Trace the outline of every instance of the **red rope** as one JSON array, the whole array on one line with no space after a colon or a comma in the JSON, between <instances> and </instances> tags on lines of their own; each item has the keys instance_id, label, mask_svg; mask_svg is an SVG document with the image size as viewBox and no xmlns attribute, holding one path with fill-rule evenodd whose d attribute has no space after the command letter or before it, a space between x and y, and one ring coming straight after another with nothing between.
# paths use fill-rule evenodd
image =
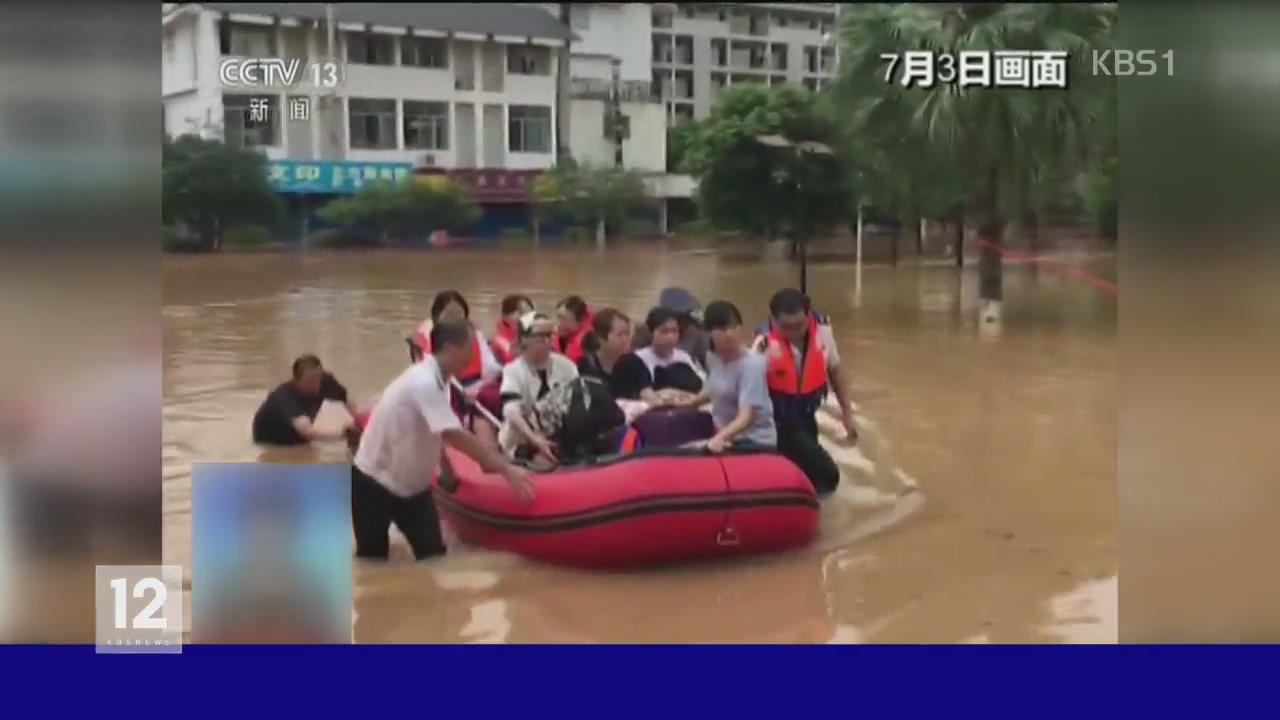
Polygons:
<instances>
[{"instance_id":1,"label":"red rope","mask_svg":"<svg viewBox=\"0 0 1280 720\"><path fill-rule=\"evenodd\" d=\"M981 246L989 248L997 252L1003 257L1017 263L1038 265L1050 271L1063 276L1078 279L1097 288L1115 294L1119 291L1116 284L1093 276L1076 266L1030 255L1005 248L997 244L988 242L978 238L977 243Z\"/></svg>"}]
</instances>

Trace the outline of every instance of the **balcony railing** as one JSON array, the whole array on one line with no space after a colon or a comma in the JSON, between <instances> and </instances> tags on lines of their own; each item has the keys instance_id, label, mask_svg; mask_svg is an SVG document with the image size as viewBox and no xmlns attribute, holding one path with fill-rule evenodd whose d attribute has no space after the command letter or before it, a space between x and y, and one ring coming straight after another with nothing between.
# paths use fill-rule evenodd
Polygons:
<instances>
[{"instance_id":1,"label":"balcony railing","mask_svg":"<svg viewBox=\"0 0 1280 720\"><path fill-rule=\"evenodd\" d=\"M609 100L614 86L611 80L592 78L572 78L570 92L572 98L579 99L588 99ZM617 85L621 102L652 102L656 100L651 82L647 81L622 81Z\"/></svg>"}]
</instances>

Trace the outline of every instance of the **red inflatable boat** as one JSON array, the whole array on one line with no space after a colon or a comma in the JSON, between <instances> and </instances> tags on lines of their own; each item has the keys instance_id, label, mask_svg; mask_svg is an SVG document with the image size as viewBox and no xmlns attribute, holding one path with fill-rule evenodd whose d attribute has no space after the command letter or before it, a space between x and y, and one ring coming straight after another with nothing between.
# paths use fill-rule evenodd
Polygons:
<instances>
[{"instance_id":1,"label":"red inflatable boat","mask_svg":"<svg viewBox=\"0 0 1280 720\"><path fill-rule=\"evenodd\" d=\"M460 481L452 493L435 485L435 502L441 514L464 542L486 548L514 552L534 559L566 565L614 568L776 551L802 546L816 537L820 508L811 484L795 464L774 453L753 452L712 455L700 450L663 448L605 459L597 463L529 475L536 496L533 503L525 506L500 476L485 473L469 457L445 448Z\"/></svg>"}]
</instances>

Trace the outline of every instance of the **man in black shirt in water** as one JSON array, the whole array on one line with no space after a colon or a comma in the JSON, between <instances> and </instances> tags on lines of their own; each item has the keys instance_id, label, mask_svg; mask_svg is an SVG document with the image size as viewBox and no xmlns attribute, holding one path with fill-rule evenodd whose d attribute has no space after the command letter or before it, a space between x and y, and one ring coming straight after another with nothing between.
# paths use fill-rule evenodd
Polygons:
<instances>
[{"instance_id":1,"label":"man in black shirt in water","mask_svg":"<svg viewBox=\"0 0 1280 720\"><path fill-rule=\"evenodd\" d=\"M303 355L295 360L292 366L292 380L281 384L270 393L256 412L253 421L253 439L255 443L278 445L295 445L317 440L343 439L354 427L354 422L348 422L342 429L334 431L322 431L315 428L313 423L324 401L329 400L343 403L353 418L357 413L357 408L348 398L347 390L329 372L325 371L319 359L312 355Z\"/></svg>"}]
</instances>

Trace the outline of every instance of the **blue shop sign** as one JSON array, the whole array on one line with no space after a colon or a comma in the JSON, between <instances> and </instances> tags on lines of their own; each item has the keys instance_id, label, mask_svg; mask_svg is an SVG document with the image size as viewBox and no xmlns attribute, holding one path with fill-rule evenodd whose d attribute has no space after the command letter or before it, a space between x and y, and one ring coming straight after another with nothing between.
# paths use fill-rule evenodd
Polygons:
<instances>
[{"instance_id":1,"label":"blue shop sign","mask_svg":"<svg viewBox=\"0 0 1280 720\"><path fill-rule=\"evenodd\" d=\"M269 161L268 166L268 177L270 185L276 192L289 193L355 193L365 184L385 181L402 183L412 175L412 163L329 161Z\"/></svg>"}]
</instances>

